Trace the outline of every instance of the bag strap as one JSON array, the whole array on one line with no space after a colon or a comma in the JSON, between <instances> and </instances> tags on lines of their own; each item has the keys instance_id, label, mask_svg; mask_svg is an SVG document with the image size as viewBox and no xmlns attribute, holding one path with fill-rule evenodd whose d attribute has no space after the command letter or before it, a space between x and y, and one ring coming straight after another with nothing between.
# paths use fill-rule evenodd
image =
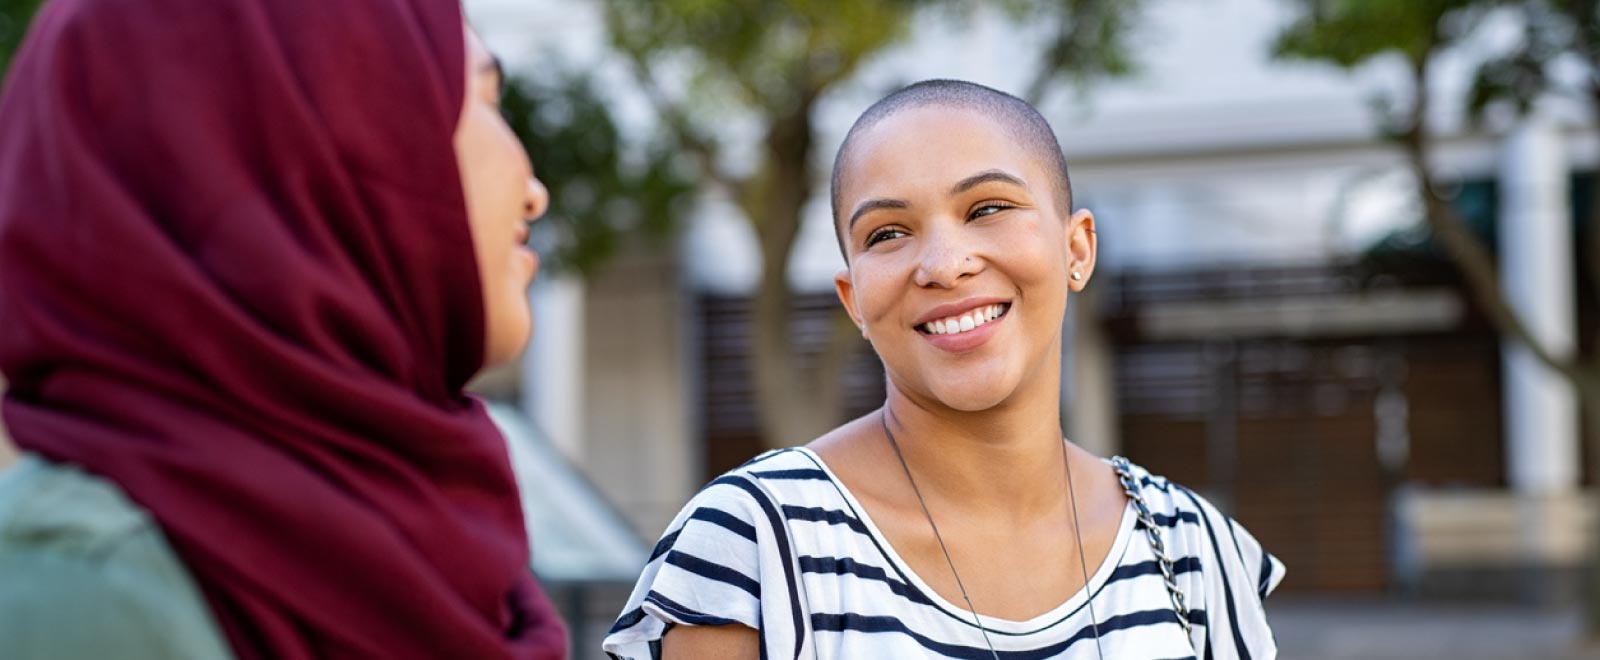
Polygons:
<instances>
[{"instance_id":1,"label":"bag strap","mask_svg":"<svg viewBox=\"0 0 1600 660\"><path fill-rule=\"evenodd\" d=\"M1176 581L1174 571L1174 564L1166 549L1162 536L1161 529L1156 523L1137 481L1132 472L1130 462L1125 457L1116 456L1111 459L1111 463L1122 485L1126 495L1134 505L1139 525L1144 528L1152 550L1155 555L1169 595L1173 609L1185 633L1190 639L1192 645L1192 632L1189 611L1185 603L1185 598Z\"/></svg>"}]
</instances>

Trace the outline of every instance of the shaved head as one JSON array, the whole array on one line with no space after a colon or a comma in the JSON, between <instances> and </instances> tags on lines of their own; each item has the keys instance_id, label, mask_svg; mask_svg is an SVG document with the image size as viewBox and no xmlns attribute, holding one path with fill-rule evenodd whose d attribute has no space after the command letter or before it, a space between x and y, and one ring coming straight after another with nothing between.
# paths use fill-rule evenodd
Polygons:
<instances>
[{"instance_id":1,"label":"shaved head","mask_svg":"<svg viewBox=\"0 0 1600 660\"><path fill-rule=\"evenodd\" d=\"M1071 212L1071 184L1063 152L1051 127L1041 114L1024 100L984 85L958 80L934 79L916 83L891 93L868 108L849 130L835 158L831 179L831 205L836 234L842 255L845 251L839 222L841 215L841 184L849 172L858 138L876 126L904 111L930 107L952 108L976 112L1002 126L1042 166L1052 179L1052 191L1058 212L1063 216Z\"/></svg>"}]
</instances>

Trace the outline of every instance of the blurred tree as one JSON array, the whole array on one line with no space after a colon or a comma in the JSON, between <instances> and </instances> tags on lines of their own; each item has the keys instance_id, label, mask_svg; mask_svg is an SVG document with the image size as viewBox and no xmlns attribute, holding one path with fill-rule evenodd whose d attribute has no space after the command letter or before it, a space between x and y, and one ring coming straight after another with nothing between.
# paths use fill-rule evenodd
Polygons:
<instances>
[{"instance_id":1,"label":"blurred tree","mask_svg":"<svg viewBox=\"0 0 1600 660\"><path fill-rule=\"evenodd\" d=\"M13 54L20 45L27 27L44 0L0 0L0 82L3 82Z\"/></svg>"},{"instance_id":2,"label":"blurred tree","mask_svg":"<svg viewBox=\"0 0 1600 660\"><path fill-rule=\"evenodd\" d=\"M1397 107L1392 99L1379 104L1386 135L1404 151L1422 202L1425 222L1432 235L1461 268L1476 299L1505 336L1528 347L1533 354L1572 385L1586 414L1591 474L1600 475L1600 349L1587 358L1558 351L1536 338L1502 293L1493 252L1472 231L1457 207L1439 193L1444 189L1428 166L1436 143L1427 120L1435 100L1427 83L1440 55L1463 43L1489 15L1519 20L1525 35L1518 45L1476 64L1471 89L1464 101L1475 122L1493 108L1508 108L1519 114L1527 113L1539 98L1553 94L1576 94L1586 99L1600 124L1600 0L1285 0L1299 7L1299 17L1280 34L1276 47L1277 56L1326 62L1349 70L1384 55L1400 55L1408 68L1409 107ZM1595 525L1587 591L1589 635L1600 638L1600 525ZM1600 286L1600 215L1589 221L1588 274ZM1587 72L1579 89L1566 88L1553 72L1559 66L1578 66Z\"/></svg>"},{"instance_id":3,"label":"blurred tree","mask_svg":"<svg viewBox=\"0 0 1600 660\"><path fill-rule=\"evenodd\" d=\"M625 245L640 239L647 246L667 240L693 200L697 180L692 167L667 141L632 142L620 131L605 100L598 96L589 77L569 72L558 72L540 80L510 75L502 95L502 107L511 126L526 145L536 173L550 191L551 204L544 219L533 226L544 264L555 270L590 275Z\"/></svg>"},{"instance_id":4,"label":"blurred tree","mask_svg":"<svg viewBox=\"0 0 1600 660\"><path fill-rule=\"evenodd\" d=\"M732 3L703 0L602 0L609 38L656 109L663 131L680 152L691 157L698 177L728 195L757 235L762 266L754 303L752 359L763 437L773 446L810 439L841 421L843 403L836 383L857 333L842 312L814 370L802 370L793 347L791 315L794 296L786 276L806 204L819 192L818 153L816 108L821 98L851 81L864 62L905 38L914 19L924 11L940 11L946 19L968 19L985 4L968 1L859 0L847 3L812 0L752 0ZM1019 28L1046 33L1042 52L1031 42L1017 59L1036 68L1024 92L1036 102L1059 82L1083 82L1130 68L1123 42L1144 0L1009 0L995 4ZM725 139L728 126L754 125L760 139L749 166L736 166L747 153ZM682 93L669 92L665 81L681 81Z\"/></svg>"}]
</instances>

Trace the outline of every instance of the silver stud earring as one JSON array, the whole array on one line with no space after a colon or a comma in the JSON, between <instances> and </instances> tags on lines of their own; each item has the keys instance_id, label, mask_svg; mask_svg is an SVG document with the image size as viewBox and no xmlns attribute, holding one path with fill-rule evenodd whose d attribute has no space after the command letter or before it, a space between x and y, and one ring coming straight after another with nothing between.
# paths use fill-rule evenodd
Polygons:
<instances>
[{"instance_id":1,"label":"silver stud earring","mask_svg":"<svg viewBox=\"0 0 1600 660\"><path fill-rule=\"evenodd\" d=\"M1074 271L1071 274L1071 279L1075 281L1082 281L1083 279L1081 273Z\"/></svg>"}]
</instances>

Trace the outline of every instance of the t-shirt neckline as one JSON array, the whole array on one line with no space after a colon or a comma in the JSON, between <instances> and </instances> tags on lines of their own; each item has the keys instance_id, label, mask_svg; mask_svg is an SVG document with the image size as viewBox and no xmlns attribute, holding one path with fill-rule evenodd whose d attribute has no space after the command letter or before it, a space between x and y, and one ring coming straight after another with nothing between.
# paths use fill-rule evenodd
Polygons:
<instances>
[{"instance_id":1,"label":"t-shirt neckline","mask_svg":"<svg viewBox=\"0 0 1600 660\"><path fill-rule=\"evenodd\" d=\"M1017 621L976 613L981 626L992 632L1017 636L1033 634L1049 629L1087 609L1088 596L1102 590L1125 556L1137 522L1136 513L1130 501L1125 505L1116 537L1106 556L1085 585L1057 606L1025 621ZM796 448L817 466L835 487L891 564L908 582L938 608L968 625L972 625L973 613L965 607L950 602L932 588L914 571L882 533L865 508L818 454L806 446Z\"/></svg>"}]
</instances>

